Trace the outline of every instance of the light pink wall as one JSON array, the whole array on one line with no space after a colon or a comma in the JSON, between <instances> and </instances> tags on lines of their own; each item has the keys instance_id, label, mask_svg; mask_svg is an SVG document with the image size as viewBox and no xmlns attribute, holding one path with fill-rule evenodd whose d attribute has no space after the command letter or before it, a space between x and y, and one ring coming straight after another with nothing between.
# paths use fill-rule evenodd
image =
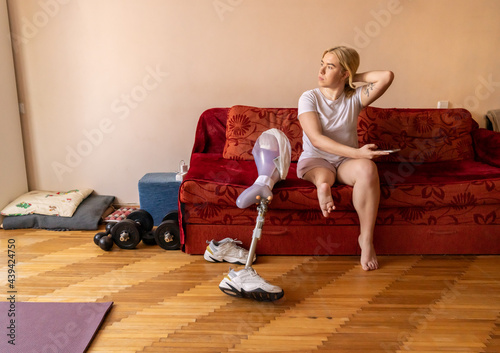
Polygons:
<instances>
[{"instance_id":1,"label":"light pink wall","mask_svg":"<svg viewBox=\"0 0 500 353\"><path fill-rule=\"evenodd\" d=\"M359 49L362 61L360 70L389 69L395 72L396 78L392 87L375 105L383 107L436 107L438 100L448 100L452 107L467 107L482 125L486 110L500 108L500 69L498 65L498 44L500 40L500 2L496 0L352 0L348 1L310 0L36 0L10 1L16 32L15 42L26 108L24 117L30 189L65 189L77 187L91 187L101 194L116 195L119 203L138 203L137 181L147 172L176 170L180 160L188 161L198 117L207 108L243 104L267 107L294 107L301 92L315 87L321 51L333 45L347 44Z\"/></svg>"}]
</instances>

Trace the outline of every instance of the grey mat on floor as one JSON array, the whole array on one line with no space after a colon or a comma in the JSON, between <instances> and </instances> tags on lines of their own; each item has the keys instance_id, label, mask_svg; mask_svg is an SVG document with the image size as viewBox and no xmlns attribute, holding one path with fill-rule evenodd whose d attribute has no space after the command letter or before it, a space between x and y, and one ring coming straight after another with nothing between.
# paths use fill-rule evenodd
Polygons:
<instances>
[{"instance_id":1,"label":"grey mat on floor","mask_svg":"<svg viewBox=\"0 0 500 353\"><path fill-rule=\"evenodd\" d=\"M112 306L113 302L97 303L54 303L18 302L14 305L9 302L0 302L0 325L1 329L0 352L7 353L58 352L83 353L90 344L105 316Z\"/></svg>"}]
</instances>

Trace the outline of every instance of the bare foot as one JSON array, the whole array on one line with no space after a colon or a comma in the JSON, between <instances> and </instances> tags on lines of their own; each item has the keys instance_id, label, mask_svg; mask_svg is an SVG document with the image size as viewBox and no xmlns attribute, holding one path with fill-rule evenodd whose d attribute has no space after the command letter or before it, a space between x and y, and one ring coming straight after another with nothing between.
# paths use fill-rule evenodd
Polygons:
<instances>
[{"instance_id":1,"label":"bare foot","mask_svg":"<svg viewBox=\"0 0 500 353\"><path fill-rule=\"evenodd\" d=\"M326 183L324 183L319 186L317 190L317 194L319 202L320 207L324 217L328 217L331 212L335 209L335 207L331 193L331 186Z\"/></svg>"},{"instance_id":2,"label":"bare foot","mask_svg":"<svg viewBox=\"0 0 500 353\"><path fill-rule=\"evenodd\" d=\"M372 242L364 240L360 235L358 238L358 242L361 249L361 260L360 260L362 268L366 271L375 270L379 267L377 258L374 247Z\"/></svg>"}]
</instances>

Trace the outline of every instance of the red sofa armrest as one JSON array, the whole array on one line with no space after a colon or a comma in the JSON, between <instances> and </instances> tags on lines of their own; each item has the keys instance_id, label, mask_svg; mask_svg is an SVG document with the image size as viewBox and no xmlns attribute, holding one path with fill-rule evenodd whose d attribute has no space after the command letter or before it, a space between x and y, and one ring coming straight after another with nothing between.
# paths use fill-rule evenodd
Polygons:
<instances>
[{"instance_id":1,"label":"red sofa armrest","mask_svg":"<svg viewBox=\"0 0 500 353\"><path fill-rule=\"evenodd\" d=\"M196 130L195 139L192 153L218 153L222 154L224 148L226 137L226 130L227 114L230 108L212 108L203 112L199 119Z\"/></svg>"},{"instance_id":2,"label":"red sofa armrest","mask_svg":"<svg viewBox=\"0 0 500 353\"><path fill-rule=\"evenodd\" d=\"M500 168L500 133L485 129L481 128L476 130L472 131L472 136L474 144L476 161L477 160Z\"/></svg>"}]
</instances>

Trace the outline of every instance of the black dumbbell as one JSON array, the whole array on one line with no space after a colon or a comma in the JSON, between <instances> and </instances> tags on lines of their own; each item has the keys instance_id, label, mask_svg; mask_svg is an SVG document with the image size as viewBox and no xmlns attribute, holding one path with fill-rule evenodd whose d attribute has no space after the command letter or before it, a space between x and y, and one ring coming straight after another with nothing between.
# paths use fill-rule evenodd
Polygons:
<instances>
[{"instance_id":1,"label":"black dumbbell","mask_svg":"<svg viewBox=\"0 0 500 353\"><path fill-rule=\"evenodd\" d=\"M99 242L99 247L105 251L110 251L113 246L113 240L111 236L112 235L106 235L102 237Z\"/></svg>"},{"instance_id":2,"label":"black dumbbell","mask_svg":"<svg viewBox=\"0 0 500 353\"><path fill-rule=\"evenodd\" d=\"M116 223L109 223L106 227L106 232L97 233L94 237L94 242L106 251L111 250L114 241L121 249L134 249L141 240L148 245L153 245L157 244L165 250L176 250L180 248L180 235L178 219L178 212L174 211L167 213L163 219L161 224L153 231L154 223L153 217L145 210L140 209L129 214L126 219Z\"/></svg>"},{"instance_id":3,"label":"black dumbbell","mask_svg":"<svg viewBox=\"0 0 500 353\"><path fill-rule=\"evenodd\" d=\"M111 230L111 234L114 241L121 249L134 249L141 240L142 236L153 229L153 217L146 211L140 209L129 214L126 219L115 224Z\"/></svg>"},{"instance_id":4,"label":"black dumbbell","mask_svg":"<svg viewBox=\"0 0 500 353\"><path fill-rule=\"evenodd\" d=\"M132 220L138 225L141 235L146 233L152 230L154 226L154 222L153 218L150 213L145 210L141 209L134 211L127 216L127 219Z\"/></svg>"},{"instance_id":5,"label":"black dumbbell","mask_svg":"<svg viewBox=\"0 0 500 353\"><path fill-rule=\"evenodd\" d=\"M154 220L152 216L145 210L140 209L133 212L126 218L135 221L138 226L141 238L144 244L149 245L157 245L153 235Z\"/></svg>"},{"instance_id":6,"label":"black dumbbell","mask_svg":"<svg viewBox=\"0 0 500 353\"><path fill-rule=\"evenodd\" d=\"M158 245L162 248L166 250L176 250L180 248L180 235L178 219L178 211L173 211L166 214L161 223L156 229L154 233L154 237Z\"/></svg>"},{"instance_id":7,"label":"black dumbbell","mask_svg":"<svg viewBox=\"0 0 500 353\"><path fill-rule=\"evenodd\" d=\"M142 235L142 242L146 245L150 246L155 245L157 245L156 241L154 237L154 231L152 230L148 232L147 232Z\"/></svg>"},{"instance_id":8,"label":"black dumbbell","mask_svg":"<svg viewBox=\"0 0 500 353\"><path fill-rule=\"evenodd\" d=\"M106 231L97 233L94 237L94 243L99 246L102 250L107 251L111 250L113 246L113 240L111 234L111 230L114 225L115 224L109 223L106 226Z\"/></svg>"},{"instance_id":9,"label":"black dumbbell","mask_svg":"<svg viewBox=\"0 0 500 353\"><path fill-rule=\"evenodd\" d=\"M112 228L111 235L113 239L117 246L123 249L134 249L141 240L140 233L136 224L133 220L126 219L119 222Z\"/></svg>"},{"instance_id":10,"label":"black dumbbell","mask_svg":"<svg viewBox=\"0 0 500 353\"><path fill-rule=\"evenodd\" d=\"M154 226L154 220L152 216L145 210L140 209L133 212L127 216L127 219L131 219L136 222L139 226L140 235L142 240L144 244L149 245L156 245L156 242L154 238L154 234L152 230Z\"/></svg>"}]
</instances>

